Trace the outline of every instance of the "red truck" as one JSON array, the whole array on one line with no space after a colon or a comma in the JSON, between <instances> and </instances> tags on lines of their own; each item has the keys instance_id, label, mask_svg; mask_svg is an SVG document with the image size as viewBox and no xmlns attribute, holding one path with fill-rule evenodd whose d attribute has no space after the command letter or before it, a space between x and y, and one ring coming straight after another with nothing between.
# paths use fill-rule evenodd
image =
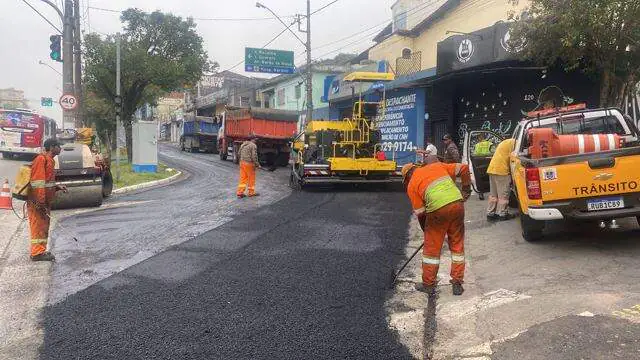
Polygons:
<instances>
[{"instance_id":1,"label":"red truck","mask_svg":"<svg viewBox=\"0 0 640 360\"><path fill-rule=\"evenodd\" d=\"M223 115L223 120L218 137L218 147L220 158L225 161L230 156L235 164L239 163L238 149L243 142L253 137L257 137L258 156L261 164L269 166L288 166L290 150L289 142L297 133L299 116L298 112L282 110L259 108L235 108L227 107Z\"/></svg>"}]
</instances>

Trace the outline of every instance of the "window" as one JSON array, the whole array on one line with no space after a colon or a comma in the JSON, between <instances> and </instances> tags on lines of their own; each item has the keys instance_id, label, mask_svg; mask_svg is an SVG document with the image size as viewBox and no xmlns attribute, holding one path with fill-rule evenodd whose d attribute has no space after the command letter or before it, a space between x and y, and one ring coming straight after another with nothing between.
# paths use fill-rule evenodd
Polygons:
<instances>
[{"instance_id":1,"label":"window","mask_svg":"<svg viewBox=\"0 0 640 360\"><path fill-rule=\"evenodd\" d=\"M250 98L248 97L241 97L240 100L240 105L241 107L245 107L249 106Z\"/></svg>"},{"instance_id":2,"label":"window","mask_svg":"<svg viewBox=\"0 0 640 360\"><path fill-rule=\"evenodd\" d=\"M301 85L297 85L296 87L295 85L295 97L296 99L300 99L301 97Z\"/></svg>"},{"instance_id":3,"label":"window","mask_svg":"<svg viewBox=\"0 0 640 360\"><path fill-rule=\"evenodd\" d=\"M277 101L278 105L285 105L286 102L285 97L285 89L283 88L284 89L279 89L277 92Z\"/></svg>"}]
</instances>

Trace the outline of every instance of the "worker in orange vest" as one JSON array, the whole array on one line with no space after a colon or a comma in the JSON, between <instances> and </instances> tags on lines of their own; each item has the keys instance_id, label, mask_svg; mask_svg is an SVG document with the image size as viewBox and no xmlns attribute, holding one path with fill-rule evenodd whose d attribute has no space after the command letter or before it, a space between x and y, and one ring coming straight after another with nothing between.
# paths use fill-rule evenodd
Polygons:
<instances>
[{"instance_id":1,"label":"worker in orange vest","mask_svg":"<svg viewBox=\"0 0 640 360\"><path fill-rule=\"evenodd\" d=\"M451 255L451 282L454 295L461 295L464 290L463 285L465 265L464 244L464 202L468 199L471 193L470 187L471 181L468 165L457 163L447 164L439 162L436 156L426 156L424 166L417 166L413 164L403 165L402 172L406 191L424 234L424 240L422 270L422 284L416 285L416 289L431 295L435 293L442 246L446 235ZM457 188L455 180L458 176L462 180L462 192Z\"/></svg>"},{"instance_id":2,"label":"worker in orange vest","mask_svg":"<svg viewBox=\"0 0 640 360\"><path fill-rule=\"evenodd\" d=\"M255 187L256 169L261 167L260 166L257 153L257 139L255 137L247 141L243 142L239 148L240 168L240 175L237 190L237 198L245 198L245 191L248 190L248 196L252 197L260 195L255 192Z\"/></svg>"},{"instance_id":3,"label":"worker in orange vest","mask_svg":"<svg viewBox=\"0 0 640 360\"><path fill-rule=\"evenodd\" d=\"M56 191L67 191L66 187L62 185L56 185L54 169L55 166L54 157L60 153L61 149L59 142L54 139L47 139L44 143L44 151L35 157L32 163L31 168L30 189L27 204L27 209L30 231L31 244L30 257L32 261L52 261L56 258L51 252L47 251L47 245L49 232L51 207L54 199Z\"/></svg>"}]
</instances>

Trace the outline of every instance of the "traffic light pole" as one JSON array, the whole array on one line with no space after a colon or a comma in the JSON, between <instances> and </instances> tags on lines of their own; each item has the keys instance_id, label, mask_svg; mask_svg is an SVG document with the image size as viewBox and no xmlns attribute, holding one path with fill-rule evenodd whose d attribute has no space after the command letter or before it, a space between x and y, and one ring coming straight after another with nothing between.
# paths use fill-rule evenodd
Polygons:
<instances>
[{"instance_id":1,"label":"traffic light pole","mask_svg":"<svg viewBox=\"0 0 640 360\"><path fill-rule=\"evenodd\" d=\"M83 126L83 113L84 103L82 97L82 87L81 44L80 17L80 0L74 0L74 52L74 68L75 96L78 103L78 106L75 112L75 127L78 128Z\"/></svg>"},{"instance_id":2,"label":"traffic light pole","mask_svg":"<svg viewBox=\"0 0 640 360\"><path fill-rule=\"evenodd\" d=\"M116 36L116 102L116 129L115 133L116 141L116 166L115 177L117 183L120 179L120 151L118 133L120 126L121 98L121 42L120 33L117 33Z\"/></svg>"},{"instance_id":3,"label":"traffic light pole","mask_svg":"<svg viewBox=\"0 0 640 360\"><path fill-rule=\"evenodd\" d=\"M63 90L64 94L74 94L73 69L73 5L72 0L64 0L63 43ZM65 124L74 124L74 115L72 111L65 110L63 113L63 119L62 128L64 131Z\"/></svg>"}]
</instances>

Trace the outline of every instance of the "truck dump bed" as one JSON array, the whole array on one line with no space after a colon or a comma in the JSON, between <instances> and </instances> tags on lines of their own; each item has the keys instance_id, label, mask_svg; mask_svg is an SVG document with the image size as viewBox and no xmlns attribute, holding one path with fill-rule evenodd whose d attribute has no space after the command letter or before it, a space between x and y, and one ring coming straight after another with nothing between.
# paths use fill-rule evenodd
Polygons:
<instances>
[{"instance_id":1,"label":"truck dump bed","mask_svg":"<svg viewBox=\"0 0 640 360\"><path fill-rule=\"evenodd\" d=\"M206 135L217 136L219 128L219 124L211 117L205 117L199 116L195 117L191 116L192 117L185 117L183 128L183 135Z\"/></svg>"},{"instance_id":2,"label":"truck dump bed","mask_svg":"<svg viewBox=\"0 0 640 360\"><path fill-rule=\"evenodd\" d=\"M292 111L269 109L236 109L232 110L227 110L225 124L225 135L234 138L248 138L254 136L267 139L288 139L294 137L297 131L297 124L299 116L297 112Z\"/></svg>"}]
</instances>

